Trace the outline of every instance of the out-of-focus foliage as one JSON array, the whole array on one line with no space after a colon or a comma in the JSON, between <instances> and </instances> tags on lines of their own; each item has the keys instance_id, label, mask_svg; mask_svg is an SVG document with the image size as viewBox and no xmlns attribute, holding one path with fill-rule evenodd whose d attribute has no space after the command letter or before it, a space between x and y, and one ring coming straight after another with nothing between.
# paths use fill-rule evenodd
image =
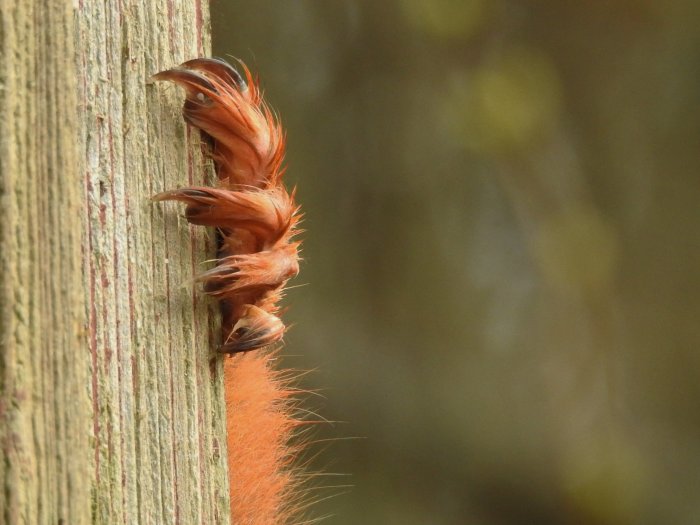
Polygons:
<instances>
[{"instance_id":1,"label":"out-of-focus foliage","mask_svg":"<svg viewBox=\"0 0 700 525\"><path fill-rule=\"evenodd\" d=\"M402 0L398 7L405 19L415 27L416 31L447 39L452 37L461 40L478 32L484 21L488 3L483 0L436 0L429 2L418 0Z\"/></svg>"},{"instance_id":2,"label":"out-of-focus foliage","mask_svg":"<svg viewBox=\"0 0 700 525\"><path fill-rule=\"evenodd\" d=\"M352 478L326 477L324 485L354 484L352 491L319 504L317 514L331 514L328 524L700 524L700 274L700 28L700 3L693 0L634 0L574 2L466 0L359 2L216 2L212 4L216 54L240 57L261 75L267 94L289 131L288 182L299 185L299 199L306 211L304 264L286 316L295 325L286 342L290 365L319 370L307 378L307 387L322 389L326 398L320 411L331 420L348 422L325 429L322 436L360 437L332 444L322 457L329 472L352 473Z\"/></svg>"},{"instance_id":3,"label":"out-of-focus foliage","mask_svg":"<svg viewBox=\"0 0 700 525\"><path fill-rule=\"evenodd\" d=\"M507 51L490 62L472 71L472 75L462 79L445 100L445 110L454 120L456 137L464 137L467 146L479 153L496 155L514 150L529 148L555 130L560 113L560 86L553 66L544 55L527 48L520 49L514 48Z\"/></svg>"}]
</instances>

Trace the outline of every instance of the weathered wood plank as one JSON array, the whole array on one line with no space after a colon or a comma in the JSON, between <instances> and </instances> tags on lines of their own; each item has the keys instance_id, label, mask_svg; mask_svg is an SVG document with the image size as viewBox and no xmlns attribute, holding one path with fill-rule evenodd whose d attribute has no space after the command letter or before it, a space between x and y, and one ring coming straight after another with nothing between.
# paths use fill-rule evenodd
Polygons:
<instances>
[{"instance_id":1,"label":"weathered wood plank","mask_svg":"<svg viewBox=\"0 0 700 525\"><path fill-rule=\"evenodd\" d=\"M188 228L177 207L150 203L153 193L201 180L204 173L197 135L186 128L180 115L182 96L173 86L150 83L149 75L209 51L207 4L172 0L107 2L43 0L35 3L0 0L2 24L0 175L1 233L0 271L1 325L0 474L0 522L17 523L228 523L228 500L224 432L225 423L220 361L210 355L214 306L192 294L191 278L214 245L204 232Z\"/></svg>"},{"instance_id":2,"label":"weathered wood plank","mask_svg":"<svg viewBox=\"0 0 700 525\"><path fill-rule=\"evenodd\" d=\"M192 292L191 280L203 255L214 248L204 233L188 228L176 206L154 205L149 198L157 192L201 180L203 169L196 136L185 127L180 114L182 94L171 86L149 82L149 75L208 52L209 36L203 21L208 19L207 6L193 2L135 1L118 3L84 2L77 15L79 60L86 75L80 98L86 115L84 133L87 215L85 264L89 274L90 306L90 348L93 355L93 396L96 429L96 482L93 492L96 521L114 523L218 523L227 521L225 452L215 436L223 436L224 422L219 360L210 361L210 305L198 299Z\"/></svg>"},{"instance_id":3,"label":"weathered wood plank","mask_svg":"<svg viewBox=\"0 0 700 525\"><path fill-rule=\"evenodd\" d=\"M89 500L89 437L91 432L81 255L82 177L79 166L76 70L73 61L73 11L64 1L14 2L7 0L0 4L1 27L0 90L0 203L3 218L0 222L0 343L0 483L0 521L4 523L86 523L90 517Z\"/></svg>"}]
</instances>

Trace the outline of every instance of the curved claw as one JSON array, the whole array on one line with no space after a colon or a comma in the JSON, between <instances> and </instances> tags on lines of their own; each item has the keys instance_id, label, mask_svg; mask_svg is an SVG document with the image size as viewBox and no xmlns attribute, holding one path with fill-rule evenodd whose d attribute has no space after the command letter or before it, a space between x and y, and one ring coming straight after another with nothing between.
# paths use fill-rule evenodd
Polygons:
<instances>
[{"instance_id":1,"label":"curved claw","mask_svg":"<svg viewBox=\"0 0 700 525\"><path fill-rule=\"evenodd\" d=\"M251 292L261 295L267 291L277 289L283 286L285 282L299 273L297 245L291 242L288 246L249 254L234 255L222 258L215 267L197 276L196 280L203 283L204 292L215 297L231 297L244 291Z\"/></svg>"},{"instance_id":2,"label":"curved claw","mask_svg":"<svg viewBox=\"0 0 700 525\"><path fill-rule=\"evenodd\" d=\"M220 352L232 354L254 350L270 345L282 339L285 331L285 326L279 318L269 313L254 305L248 305L245 315L240 318L234 327L228 339L219 349Z\"/></svg>"},{"instance_id":3,"label":"curved claw","mask_svg":"<svg viewBox=\"0 0 700 525\"><path fill-rule=\"evenodd\" d=\"M153 195L150 199L156 202L170 200L185 200L188 198L196 198L194 197L206 198L210 196L207 192L193 188L182 188L184 189L169 190Z\"/></svg>"},{"instance_id":4,"label":"curved claw","mask_svg":"<svg viewBox=\"0 0 700 525\"><path fill-rule=\"evenodd\" d=\"M195 71L178 68L174 68L154 74L152 78L156 80L165 80L172 81L180 85L186 89L189 96L195 96L203 90L208 91L215 94L217 91L213 83L204 75Z\"/></svg>"},{"instance_id":5,"label":"curved claw","mask_svg":"<svg viewBox=\"0 0 700 525\"><path fill-rule=\"evenodd\" d=\"M184 62L180 67L204 71L206 73L210 73L215 76L242 91L247 90L247 84L244 78L236 69L223 59L215 58L197 58Z\"/></svg>"},{"instance_id":6,"label":"curved claw","mask_svg":"<svg viewBox=\"0 0 700 525\"><path fill-rule=\"evenodd\" d=\"M272 242L292 226L285 218L294 212L289 209L292 205L281 193L262 192L246 192L232 191L220 188L198 187L191 187L162 192L150 198L154 201L176 200L187 204L186 217L191 224L223 228L237 228L248 229L261 239Z\"/></svg>"}]
</instances>

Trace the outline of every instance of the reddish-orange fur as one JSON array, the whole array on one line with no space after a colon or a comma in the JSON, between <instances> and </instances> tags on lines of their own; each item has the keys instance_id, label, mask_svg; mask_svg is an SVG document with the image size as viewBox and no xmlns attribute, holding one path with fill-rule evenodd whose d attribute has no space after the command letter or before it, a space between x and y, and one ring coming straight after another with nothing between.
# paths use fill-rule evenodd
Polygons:
<instances>
[{"instance_id":1,"label":"reddish-orange fur","mask_svg":"<svg viewBox=\"0 0 700 525\"><path fill-rule=\"evenodd\" d=\"M286 328L277 316L279 300L287 280L298 273L298 242L293 240L300 217L293 193L288 193L281 181L285 142L282 128L263 100L258 86L245 66L246 81L225 61L201 58L155 75L156 79L173 81L186 89L187 95L183 112L186 120L210 138L219 181L218 188L196 187L173 190L156 195L154 200L178 200L187 204L186 217L190 223L218 228L221 239L216 266L198 277L207 293L219 299L222 307L224 338L220 351L229 355L224 362L232 520L237 525L271 525L288 523L301 509L298 499L299 472L291 464L299 448L290 441L301 420L295 416L294 393L288 373L277 370L273 365L276 351L268 348L250 353L279 341Z\"/></svg>"},{"instance_id":2,"label":"reddish-orange fur","mask_svg":"<svg viewBox=\"0 0 700 525\"><path fill-rule=\"evenodd\" d=\"M216 163L220 188L190 187L165 192L155 196L155 200L178 200L187 203L186 216L190 223L218 228L222 238L216 267L198 276L204 284L205 292L221 300L225 338L220 351L227 353L246 352L280 341L286 328L277 316L279 300L287 280L298 273L298 242L291 239L298 233L299 210L294 201L294 193L288 193L282 182L285 141L282 128L262 98L260 90L246 68L247 83L225 62L213 59L194 59L179 67L159 73L154 78L176 82L187 90L183 113L187 121L213 140L213 157Z\"/></svg>"},{"instance_id":3,"label":"reddish-orange fur","mask_svg":"<svg viewBox=\"0 0 700 525\"><path fill-rule=\"evenodd\" d=\"M226 400L229 411L227 426L229 441L229 463L233 524L262 525L289 523L301 506L297 489L301 481L300 474L292 465L298 451L296 446L290 445L290 436L302 422L293 416L296 391L290 384L290 377L274 367L275 354L264 350L259 352L240 355L225 360Z\"/></svg>"}]
</instances>

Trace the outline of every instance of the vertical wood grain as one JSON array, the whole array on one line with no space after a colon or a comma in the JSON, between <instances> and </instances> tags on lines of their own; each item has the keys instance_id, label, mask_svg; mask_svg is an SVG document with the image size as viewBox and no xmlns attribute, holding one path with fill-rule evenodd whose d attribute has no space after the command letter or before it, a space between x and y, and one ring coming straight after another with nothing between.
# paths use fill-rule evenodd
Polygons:
<instances>
[{"instance_id":1,"label":"vertical wood grain","mask_svg":"<svg viewBox=\"0 0 700 525\"><path fill-rule=\"evenodd\" d=\"M86 523L89 518L89 454L90 421L89 384L81 261L82 181L79 160L76 71L73 62L73 12L65 2L51 1L36 3L3 1L0 5L1 28L0 87L0 270L0 478L0 523Z\"/></svg>"},{"instance_id":2,"label":"vertical wood grain","mask_svg":"<svg viewBox=\"0 0 700 525\"><path fill-rule=\"evenodd\" d=\"M191 278L201 271L200 262L213 254L213 240L204 232L189 228L176 205L153 204L149 197L160 191L201 181L206 172L197 134L186 128L181 116L182 95L175 87L149 81L152 74L209 52L208 9L204 2L168 0L107 2L92 0L19 2L0 0L2 59L0 65L0 203L3 209L0 224L0 304L2 353L0 357L0 523L228 523L228 488L224 431L225 425L220 360L211 355L215 306L194 294Z\"/></svg>"}]
</instances>

